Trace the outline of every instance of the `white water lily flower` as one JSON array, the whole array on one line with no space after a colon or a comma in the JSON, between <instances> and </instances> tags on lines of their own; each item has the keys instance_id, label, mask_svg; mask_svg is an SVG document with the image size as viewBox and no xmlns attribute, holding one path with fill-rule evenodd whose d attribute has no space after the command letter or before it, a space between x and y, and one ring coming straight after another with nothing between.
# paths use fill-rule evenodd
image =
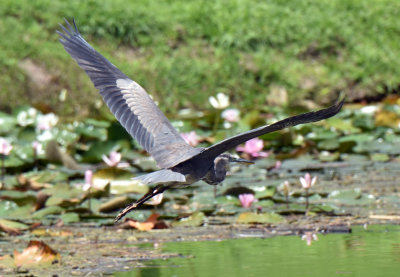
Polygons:
<instances>
[{"instance_id":1,"label":"white water lily flower","mask_svg":"<svg viewBox=\"0 0 400 277\"><path fill-rule=\"evenodd\" d=\"M58 118L54 113L47 113L49 114L42 115L38 115L36 120L37 124L37 129L42 130L48 130L55 126L57 123L59 119Z\"/></svg>"},{"instance_id":2,"label":"white water lily flower","mask_svg":"<svg viewBox=\"0 0 400 277\"><path fill-rule=\"evenodd\" d=\"M375 105L368 105L370 106L366 106L360 109L360 112L364 114L374 114L378 109L379 108Z\"/></svg>"},{"instance_id":3,"label":"white water lily flower","mask_svg":"<svg viewBox=\"0 0 400 277\"><path fill-rule=\"evenodd\" d=\"M38 155L43 155L45 152L43 148L43 146L40 142L36 141L34 141L33 143L32 141L32 146L37 156Z\"/></svg>"},{"instance_id":4,"label":"white water lily flower","mask_svg":"<svg viewBox=\"0 0 400 277\"><path fill-rule=\"evenodd\" d=\"M212 96L209 97L209 101L212 106L217 109L224 109L228 107L230 102L229 101L229 97L223 93L221 93L221 92L217 94L216 97Z\"/></svg>"},{"instance_id":5,"label":"white water lily flower","mask_svg":"<svg viewBox=\"0 0 400 277\"><path fill-rule=\"evenodd\" d=\"M46 130L41 133L41 134L37 136L37 140L40 142L45 142L53 139L54 138L54 134L50 131L52 130Z\"/></svg>"},{"instance_id":6,"label":"white water lily flower","mask_svg":"<svg viewBox=\"0 0 400 277\"><path fill-rule=\"evenodd\" d=\"M33 108L29 108L29 109L19 112L17 116L17 121L20 126L26 126L30 125L34 123L38 112L37 111L37 110Z\"/></svg>"}]
</instances>

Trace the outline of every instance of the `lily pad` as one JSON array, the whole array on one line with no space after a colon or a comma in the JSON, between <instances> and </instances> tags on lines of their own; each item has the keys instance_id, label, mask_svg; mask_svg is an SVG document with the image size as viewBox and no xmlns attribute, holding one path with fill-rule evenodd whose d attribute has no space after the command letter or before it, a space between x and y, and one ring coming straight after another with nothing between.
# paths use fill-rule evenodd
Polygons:
<instances>
[{"instance_id":1,"label":"lily pad","mask_svg":"<svg viewBox=\"0 0 400 277\"><path fill-rule=\"evenodd\" d=\"M205 218L206 218L203 212L196 212L187 217L183 218L180 219L180 220L173 222L172 221L172 226L175 227L194 227L201 226L204 222Z\"/></svg>"},{"instance_id":2,"label":"lily pad","mask_svg":"<svg viewBox=\"0 0 400 277\"><path fill-rule=\"evenodd\" d=\"M324 140L318 143L318 148L324 150L335 150L339 148L339 142L336 138L334 139Z\"/></svg>"},{"instance_id":3,"label":"lily pad","mask_svg":"<svg viewBox=\"0 0 400 277\"><path fill-rule=\"evenodd\" d=\"M4 219L0 219L0 230L5 230L8 232L14 230L17 232L18 231L20 231L28 229L29 227L28 225L15 221Z\"/></svg>"},{"instance_id":4,"label":"lily pad","mask_svg":"<svg viewBox=\"0 0 400 277\"><path fill-rule=\"evenodd\" d=\"M66 224L78 222L80 221L79 215L76 213L65 213L63 214L62 214L60 218L64 224Z\"/></svg>"},{"instance_id":5,"label":"lily pad","mask_svg":"<svg viewBox=\"0 0 400 277\"><path fill-rule=\"evenodd\" d=\"M93 187L99 189L104 189L110 183L110 192L114 194L120 194L129 192L140 193L145 193L149 190L147 186L137 181L133 180L134 174L129 171L122 169L111 167L113 168L106 168L96 171L93 175Z\"/></svg>"},{"instance_id":6,"label":"lily pad","mask_svg":"<svg viewBox=\"0 0 400 277\"><path fill-rule=\"evenodd\" d=\"M373 161L378 162L386 162L390 160L390 159L389 155L382 153L374 153L370 155L370 159Z\"/></svg>"},{"instance_id":7,"label":"lily pad","mask_svg":"<svg viewBox=\"0 0 400 277\"><path fill-rule=\"evenodd\" d=\"M35 219L41 219L47 216L48 215L61 214L64 210L64 209L58 206L50 206L37 211L34 213L33 213L32 217Z\"/></svg>"},{"instance_id":8,"label":"lily pad","mask_svg":"<svg viewBox=\"0 0 400 277\"><path fill-rule=\"evenodd\" d=\"M15 191L8 191L2 190L4 191L0 191L0 199L10 200L16 203L20 206L26 205L28 204L32 204L36 203L36 196L33 192L27 191L29 192Z\"/></svg>"},{"instance_id":9,"label":"lily pad","mask_svg":"<svg viewBox=\"0 0 400 277\"><path fill-rule=\"evenodd\" d=\"M320 161L325 162L332 162L338 160L340 157L340 153L338 152L331 153L327 151L322 151L319 155L318 157Z\"/></svg>"},{"instance_id":10,"label":"lily pad","mask_svg":"<svg viewBox=\"0 0 400 277\"><path fill-rule=\"evenodd\" d=\"M110 212L121 209L122 208L129 204L131 201L128 197L124 196L117 196L119 197L115 197L100 205L99 210L99 212L103 212L105 213Z\"/></svg>"},{"instance_id":11,"label":"lily pad","mask_svg":"<svg viewBox=\"0 0 400 277\"><path fill-rule=\"evenodd\" d=\"M116 141L97 141L93 143L92 143L87 151L83 154L82 158L82 162L89 162L93 163L96 162L100 162L102 161L102 157L103 155L107 155L112 151L118 149L118 145Z\"/></svg>"},{"instance_id":12,"label":"lily pad","mask_svg":"<svg viewBox=\"0 0 400 277\"><path fill-rule=\"evenodd\" d=\"M259 199L272 198L276 192L276 187L272 186L263 186L259 187L251 187L254 192L255 190L255 198Z\"/></svg>"},{"instance_id":13,"label":"lily pad","mask_svg":"<svg viewBox=\"0 0 400 277\"><path fill-rule=\"evenodd\" d=\"M30 203L23 206L19 206L15 203L11 201L7 201L3 200L4 201L0 201L0 218L21 219L26 219L31 217L31 213L34 209L34 203Z\"/></svg>"},{"instance_id":14,"label":"lily pad","mask_svg":"<svg viewBox=\"0 0 400 277\"><path fill-rule=\"evenodd\" d=\"M360 203L356 200L361 199L362 195L361 189L357 188L356 189L348 190L337 190L333 191L328 195L328 199L336 200L334 201L337 202L344 204L356 205Z\"/></svg>"},{"instance_id":15,"label":"lily pad","mask_svg":"<svg viewBox=\"0 0 400 277\"><path fill-rule=\"evenodd\" d=\"M42 192L56 198L69 200L72 199L80 199L82 198L82 194L81 190L78 189L70 186L71 185L65 184L58 184L54 186L53 187L42 190Z\"/></svg>"},{"instance_id":16,"label":"lily pad","mask_svg":"<svg viewBox=\"0 0 400 277\"><path fill-rule=\"evenodd\" d=\"M237 223L247 224L256 223L280 223L285 221L285 220L281 215L274 213L261 213L246 212L239 214L239 215L237 219Z\"/></svg>"},{"instance_id":17,"label":"lily pad","mask_svg":"<svg viewBox=\"0 0 400 277\"><path fill-rule=\"evenodd\" d=\"M2 112L0 112L0 133L7 133L14 129L15 125L16 127L17 122L16 118L13 117Z\"/></svg>"},{"instance_id":18,"label":"lily pad","mask_svg":"<svg viewBox=\"0 0 400 277\"><path fill-rule=\"evenodd\" d=\"M75 133L78 134L82 135L83 137L90 138L94 138L99 140L102 141L106 140L107 136L107 132L106 128L104 128L87 124L82 123L78 123L76 127L75 125Z\"/></svg>"}]
</instances>

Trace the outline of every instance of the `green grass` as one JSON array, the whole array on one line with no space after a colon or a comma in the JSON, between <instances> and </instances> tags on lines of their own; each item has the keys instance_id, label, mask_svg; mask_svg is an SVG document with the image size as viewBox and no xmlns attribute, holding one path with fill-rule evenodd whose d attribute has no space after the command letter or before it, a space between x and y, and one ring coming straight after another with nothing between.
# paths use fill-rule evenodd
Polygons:
<instances>
[{"instance_id":1,"label":"green grass","mask_svg":"<svg viewBox=\"0 0 400 277\"><path fill-rule=\"evenodd\" d=\"M396 0L371 1L367 0L335 0L306 1L300 0L238 1L179 0L175 1L139 0L92 1L4 0L0 14L0 108L8 108L28 103L45 104L63 114L84 114L93 110L96 91L88 79L57 41L58 37L55 32L65 16L68 20L74 17L83 36L98 50L128 75L139 83L160 102L163 110L171 112L180 107L209 108L208 97L221 91L230 95L234 105L244 109L256 109L265 105L267 96L274 87L283 87L289 95L289 105L298 104L300 99L307 98L326 105L341 90L353 98L398 91L400 80L400 22L397 17L400 12L400 2ZM22 59L31 59L51 76L51 82L44 88L39 89L31 82L19 65ZM58 102L58 94L64 87L70 93L65 103Z\"/></svg>"}]
</instances>

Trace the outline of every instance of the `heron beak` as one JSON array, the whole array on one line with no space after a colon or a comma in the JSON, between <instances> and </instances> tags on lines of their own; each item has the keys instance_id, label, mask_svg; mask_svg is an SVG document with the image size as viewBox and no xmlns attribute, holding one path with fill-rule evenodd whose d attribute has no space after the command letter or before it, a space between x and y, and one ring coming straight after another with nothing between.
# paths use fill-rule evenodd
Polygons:
<instances>
[{"instance_id":1,"label":"heron beak","mask_svg":"<svg viewBox=\"0 0 400 277\"><path fill-rule=\"evenodd\" d=\"M252 161L240 158L235 159L237 158L233 159L232 162L245 163L254 164L254 162Z\"/></svg>"}]
</instances>

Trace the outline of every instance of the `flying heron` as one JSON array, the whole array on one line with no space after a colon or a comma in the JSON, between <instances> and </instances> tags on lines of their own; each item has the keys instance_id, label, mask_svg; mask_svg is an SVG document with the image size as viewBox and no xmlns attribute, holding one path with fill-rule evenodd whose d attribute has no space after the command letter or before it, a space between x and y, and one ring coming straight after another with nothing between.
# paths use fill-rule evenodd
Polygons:
<instances>
[{"instance_id":1,"label":"flying heron","mask_svg":"<svg viewBox=\"0 0 400 277\"><path fill-rule=\"evenodd\" d=\"M201 180L211 185L216 185L224 181L230 162L251 162L246 160L236 158L225 152L253 138L289 127L301 124L319 121L333 116L339 112L344 102L344 99L328 108L293 116L269 125L264 126L245 132L224 140L207 148L193 147L186 143L179 133L172 125L143 88L124 74L91 46L80 34L74 20L72 25L65 19L67 28L60 24L64 32L56 31L61 36L60 41L65 49L78 64L84 70L100 93L108 107L120 123L127 131L154 159L161 170L140 176L135 178L146 184L158 184L136 202L130 204L117 215L115 223L128 213L157 194L163 193L167 189L187 186Z\"/></svg>"}]
</instances>

